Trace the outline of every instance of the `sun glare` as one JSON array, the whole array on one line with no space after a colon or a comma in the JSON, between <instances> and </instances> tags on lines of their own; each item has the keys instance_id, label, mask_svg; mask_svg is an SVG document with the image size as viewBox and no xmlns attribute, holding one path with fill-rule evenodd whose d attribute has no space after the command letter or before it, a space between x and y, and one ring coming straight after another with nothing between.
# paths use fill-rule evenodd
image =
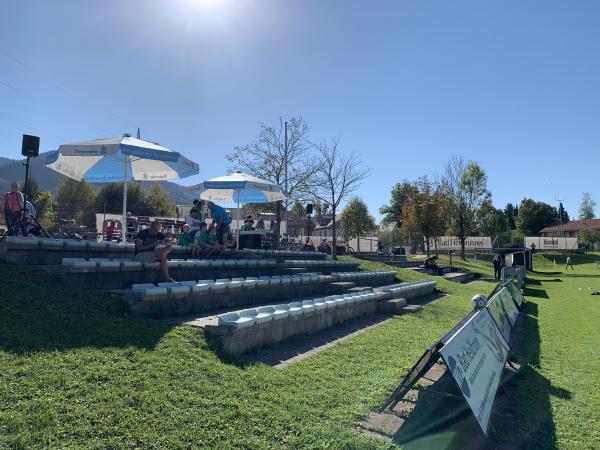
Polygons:
<instances>
[{"instance_id":1,"label":"sun glare","mask_svg":"<svg viewBox=\"0 0 600 450\"><path fill-rule=\"evenodd\" d=\"M224 7L226 2L225 0L184 0L188 5L193 8L200 12L207 12L216 11Z\"/></svg>"}]
</instances>

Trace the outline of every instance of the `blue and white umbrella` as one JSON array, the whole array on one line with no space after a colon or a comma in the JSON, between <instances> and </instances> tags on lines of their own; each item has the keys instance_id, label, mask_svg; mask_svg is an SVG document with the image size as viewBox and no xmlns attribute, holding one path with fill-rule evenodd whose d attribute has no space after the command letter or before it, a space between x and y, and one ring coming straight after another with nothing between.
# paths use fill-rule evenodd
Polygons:
<instances>
[{"instance_id":1,"label":"blue and white umbrella","mask_svg":"<svg viewBox=\"0 0 600 450\"><path fill-rule=\"evenodd\" d=\"M192 190L200 190L200 199L211 201L215 201L233 203L237 203L237 215L238 237L237 244L239 249L239 233L240 221L239 216L240 204L253 203L266 203L286 200L287 196L283 192L280 185L272 182L237 171L228 175L211 179L192 187Z\"/></svg>"},{"instance_id":2,"label":"blue and white umbrella","mask_svg":"<svg viewBox=\"0 0 600 450\"><path fill-rule=\"evenodd\" d=\"M123 230L126 229L126 217L127 181L137 180L152 181L169 180L188 177L199 173L199 166L179 153L154 143L125 135L119 137L81 142L72 144L62 145L48 156L46 166L68 177L79 181L84 180L94 183L117 182L124 181L123 204Z\"/></svg>"}]
</instances>

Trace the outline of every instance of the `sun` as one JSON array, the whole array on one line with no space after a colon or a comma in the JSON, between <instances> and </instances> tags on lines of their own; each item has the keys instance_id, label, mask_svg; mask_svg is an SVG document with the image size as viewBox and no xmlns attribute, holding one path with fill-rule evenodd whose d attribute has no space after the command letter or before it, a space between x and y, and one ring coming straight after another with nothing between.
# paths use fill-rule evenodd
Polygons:
<instances>
[{"instance_id":1,"label":"sun","mask_svg":"<svg viewBox=\"0 0 600 450\"><path fill-rule=\"evenodd\" d=\"M223 0L184 0L184 2L193 8L199 11L204 12L216 11L223 7L226 2Z\"/></svg>"}]
</instances>

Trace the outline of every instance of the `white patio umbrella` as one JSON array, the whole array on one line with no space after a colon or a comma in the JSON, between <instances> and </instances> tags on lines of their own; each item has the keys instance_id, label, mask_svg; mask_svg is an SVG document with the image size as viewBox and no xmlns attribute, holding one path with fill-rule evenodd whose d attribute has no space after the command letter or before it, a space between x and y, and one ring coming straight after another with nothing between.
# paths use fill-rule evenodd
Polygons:
<instances>
[{"instance_id":1,"label":"white patio umbrella","mask_svg":"<svg viewBox=\"0 0 600 450\"><path fill-rule=\"evenodd\" d=\"M272 182L237 171L228 175L211 179L192 187L192 190L200 190L200 199L211 201L215 201L231 203L237 202L237 230L238 234L237 247L239 250L239 236L240 220L239 216L240 204L253 203L266 203L284 200L288 197L282 191L281 186Z\"/></svg>"},{"instance_id":2,"label":"white patio umbrella","mask_svg":"<svg viewBox=\"0 0 600 450\"><path fill-rule=\"evenodd\" d=\"M151 142L131 137L126 134L121 137L94 140L65 145L61 145L58 150L49 155L46 162L46 166L68 177L79 181L84 180L94 183L117 182L124 181L123 196L123 206L122 229L124 234L126 229L127 195L127 182L133 180L152 181L169 180L188 177L199 173L199 166L179 153Z\"/></svg>"}]
</instances>

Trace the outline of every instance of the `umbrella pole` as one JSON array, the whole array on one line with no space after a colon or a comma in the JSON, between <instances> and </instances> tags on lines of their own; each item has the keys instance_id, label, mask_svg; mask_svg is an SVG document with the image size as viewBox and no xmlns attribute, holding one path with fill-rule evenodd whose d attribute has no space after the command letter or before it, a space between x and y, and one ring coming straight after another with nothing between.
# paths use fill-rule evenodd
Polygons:
<instances>
[{"instance_id":1,"label":"umbrella pole","mask_svg":"<svg viewBox=\"0 0 600 450\"><path fill-rule=\"evenodd\" d=\"M236 246L237 250L239 250L240 232L240 228L239 207L240 203L239 199L240 193L238 189L237 194L237 213L236 211L237 217L237 233Z\"/></svg>"},{"instance_id":2,"label":"umbrella pole","mask_svg":"<svg viewBox=\"0 0 600 450\"><path fill-rule=\"evenodd\" d=\"M124 172L123 185L124 183L123 192L123 201L122 224L122 242L125 243L126 241L126 223L127 201L127 195L128 185L127 181L128 177L128 166L129 159L126 155L124 162Z\"/></svg>"}]
</instances>

